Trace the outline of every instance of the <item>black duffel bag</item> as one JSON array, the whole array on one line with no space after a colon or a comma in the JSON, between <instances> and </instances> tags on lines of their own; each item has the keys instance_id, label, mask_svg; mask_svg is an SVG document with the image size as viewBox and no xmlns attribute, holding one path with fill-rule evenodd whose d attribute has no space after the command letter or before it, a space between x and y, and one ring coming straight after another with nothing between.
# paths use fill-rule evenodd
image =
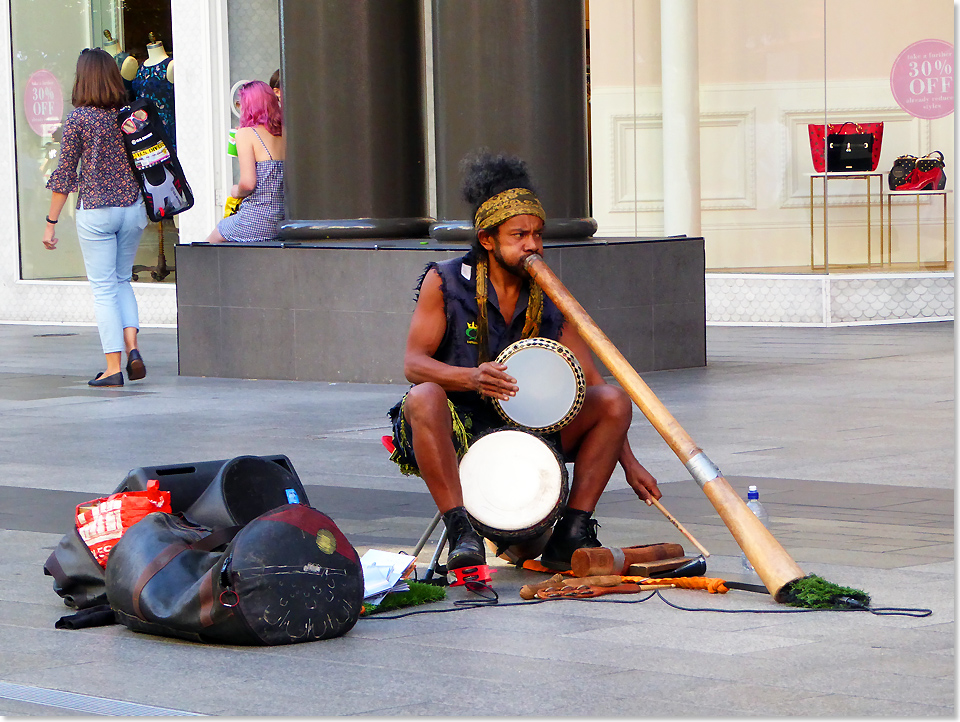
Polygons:
<instances>
[{"instance_id":1,"label":"black duffel bag","mask_svg":"<svg viewBox=\"0 0 960 722\"><path fill-rule=\"evenodd\" d=\"M290 504L265 513L241 528L233 527L211 532L172 514L152 513L129 529L112 550L106 566L106 595L118 621L135 631L204 642L272 645L319 640L339 636L350 630L359 618L363 594L362 571L358 554L333 521L323 513L302 504Z\"/></svg>"}]
</instances>

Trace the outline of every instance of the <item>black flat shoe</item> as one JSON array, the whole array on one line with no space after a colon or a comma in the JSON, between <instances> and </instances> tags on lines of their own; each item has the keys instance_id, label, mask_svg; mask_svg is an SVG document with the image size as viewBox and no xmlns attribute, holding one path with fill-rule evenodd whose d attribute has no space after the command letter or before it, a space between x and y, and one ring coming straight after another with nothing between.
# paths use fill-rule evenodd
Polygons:
<instances>
[{"instance_id":1,"label":"black flat shoe","mask_svg":"<svg viewBox=\"0 0 960 722\"><path fill-rule=\"evenodd\" d=\"M93 379L88 382L88 385L95 387L122 387L124 384L123 376L121 372L108 376L104 376L102 371Z\"/></svg>"},{"instance_id":2,"label":"black flat shoe","mask_svg":"<svg viewBox=\"0 0 960 722\"><path fill-rule=\"evenodd\" d=\"M143 379L146 375L146 368L138 349L132 349L128 355L128 361L126 367L127 376L130 381Z\"/></svg>"}]
</instances>

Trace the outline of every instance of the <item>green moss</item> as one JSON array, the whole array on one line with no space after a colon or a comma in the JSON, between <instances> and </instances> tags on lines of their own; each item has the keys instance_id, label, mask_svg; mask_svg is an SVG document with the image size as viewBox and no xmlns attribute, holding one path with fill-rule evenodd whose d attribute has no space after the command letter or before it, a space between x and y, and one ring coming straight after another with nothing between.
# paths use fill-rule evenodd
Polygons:
<instances>
[{"instance_id":1,"label":"green moss","mask_svg":"<svg viewBox=\"0 0 960 722\"><path fill-rule=\"evenodd\" d=\"M785 586L779 595L784 603L792 606L816 609L849 608L867 607L870 603L870 596L863 591L838 585L828 581L816 575L808 575Z\"/></svg>"},{"instance_id":2,"label":"green moss","mask_svg":"<svg viewBox=\"0 0 960 722\"><path fill-rule=\"evenodd\" d=\"M362 617L408 607L420 605L442 600L446 598L446 591L443 587L412 581L408 581L410 590L405 592L397 592L388 594L379 605L372 606L368 604L364 604L364 610L361 614Z\"/></svg>"}]
</instances>

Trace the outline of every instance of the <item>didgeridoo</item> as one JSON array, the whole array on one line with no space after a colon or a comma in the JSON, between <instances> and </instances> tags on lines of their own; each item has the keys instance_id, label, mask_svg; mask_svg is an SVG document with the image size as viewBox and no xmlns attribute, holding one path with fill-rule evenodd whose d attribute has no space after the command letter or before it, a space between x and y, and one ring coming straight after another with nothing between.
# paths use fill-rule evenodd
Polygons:
<instances>
[{"instance_id":1,"label":"didgeridoo","mask_svg":"<svg viewBox=\"0 0 960 722\"><path fill-rule=\"evenodd\" d=\"M732 488L716 466L695 443L609 339L536 253L525 258L524 265L532 277L573 326L675 453L704 492L775 600L780 601L779 594L786 585L806 575Z\"/></svg>"}]
</instances>

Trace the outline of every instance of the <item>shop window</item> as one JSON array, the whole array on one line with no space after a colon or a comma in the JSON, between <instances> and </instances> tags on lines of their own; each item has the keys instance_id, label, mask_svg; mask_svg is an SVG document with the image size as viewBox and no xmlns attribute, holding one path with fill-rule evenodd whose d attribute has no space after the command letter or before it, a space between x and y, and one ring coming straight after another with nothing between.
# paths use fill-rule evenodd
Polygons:
<instances>
[{"instance_id":1,"label":"shop window","mask_svg":"<svg viewBox=\"0 0 960 722\"><path fill-rule=\"evenodd\" d=\"M57 227L58 249L51 253L40 244L51 194L44 186L58 163L63 120L73 108L70 101L77 58L83 48L100 46L126 62L121 71L130 81L145 64L152 65L148 45L152 40L160 42L168 56L173 56L170 0L145 0L134 3L117 0L11 0L17 189L18 193L21 278L29 280L85 280L85 273L74 226L76 194L71 194ZM160 224L150 223L144 233L134 265L135 281L175 281L173 252L178 233L173 220Z\"/></svg>"}]
</instances>

